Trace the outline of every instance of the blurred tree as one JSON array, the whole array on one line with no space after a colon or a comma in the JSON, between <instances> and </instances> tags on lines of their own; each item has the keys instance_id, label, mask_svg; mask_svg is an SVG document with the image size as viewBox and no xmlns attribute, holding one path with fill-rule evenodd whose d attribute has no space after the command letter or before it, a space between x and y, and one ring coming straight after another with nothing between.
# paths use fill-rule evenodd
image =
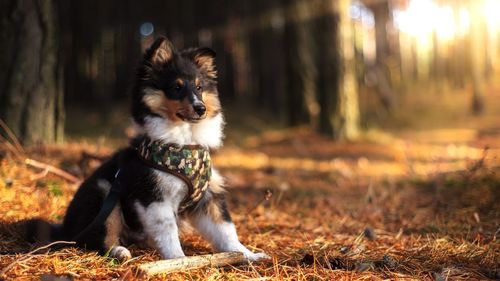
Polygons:
<instances>
[{"instance_id":1,"label":"blurred tree","mask_svg":"<svg viewBox=\"0 0 500 281\"><path fill-rule=\"evenodd\" d=\"M284 67L285 61L283 52L279 51L284 49L283 22L283 10L279 5L284 1L278 0L259 0L251 2L249 13L255 15L248 18L247 31L250 36L250 45L251 67L254 74L251 78L255 95L256 103L264 108L272 110L279 118L287 110L282 106L285 99L285 82Z\"/></svg>"},{"instance_id":2,"label":"blurred tree","mask_svg":"<svg viewBox=\"0 0 500 281\"><path fill-rule=\"evenodd\" d=\"M62 83L62 67L59 63L58 54L58 42L55 7L54 1L50 0L39 1L35 0L5 0L0 2L0 65L4 71L0 71L0 116L17 136L26 144L38 142L53 142L62 140L64 119Z\"/></svg>"},{"instance_id":3,"label":"blurred tree","mask_svg":"<svg viewBox=\"0 0 500 281\"><path fill-rule=\"evenodd\" d=\"M355 67L354 38L353 40L352 23L349 14L350 0L340 0L336 1L322 1L319 8L323 11L327 12L320 22L318 30L320 40L319 45L321 49L319 53L320 58L319 63L318 100L320 105L319 124L319 128L320 132L334 137L338 139L355 139L359 133L359 110L357 86Z\"/></svg>"},{"instance_id":4,"label":"blurred tree","mask_svg":"<svg viewBox=\"0 0 500 281\"><path fill-rule=\"evenodd\" d=\"M286 89L288 104L288 124L293 126L307 123L315 125L318 116L319 108L316 98L316 87L317 71L314 59L316 51L313 42L313 38L311 33L310 20L305 20L312 11L311 5L309 1L294 1L289 4L289 8L286 14L285 37L286 46L285 51L286 59L287 89Z\"/></svg>"},{"instance_id":5,"label":"blurred tree","mask_svg":"<svg viewBox=\"0 0 500 281\"><path fill-rule=\"evenodd\" d=\"M389 2L388 0L364 0L364 2L369 9L373 12L375 24L375 36L376 56L376 60L373 64L366 67L366 75L371 76L377 94L382 104L387 111L390 111L395 104L394 99L395 99L391 84L390 73L388 66L391 53L391 49L389 44L390 40L388 32L388 26L392 25L392 20Z\"/></svg>"},{"instance_id":6,"label":"blurred tree","mask_svg":"<svg viewBox=\"0 0 500 281\"><path fill-rule=\"evenodd\" d=\"M379 0L365 0L364 2L367 6L373 13L375 24L376 57L378 61L384 62L390 54L389 41L388 33L386 28L390 25L391 17L391 13L389 5L389 1Z\"/></svg>"},{"instance_id":7,"label":"blurred tree","mask_svg":"<svg viewBox=\"0 0 500 281\"><path fill-rule=\"evenodd\" d=\"M485 59L486 47L485 32L486 28L484 19L480 13L483 1L470 0L469 2L473 17L471 21L471 45L470 49L471 55L471 64L473 88L472 107L472 112L475 114L481 114L484 110L484 98L485 74L486 66L485 68L486 57Z\"/></svg>"},{"instance_id":8,"label":"blurred tree","mask_svg":"<svg viewBox=\"0 0 500 281\"><path fill-rule=\"evenodd\" d=\"M466 78L470 69L470 61L466 59L469 55L467 51L469 48L469 36L455 36L454 40L453 40L451 45L449 66L447 70L449 78L453 87L458 88L464 88L465 86ZM456 1L449 1L454 14L454 18L459 19L460 15L461 8L463 7L463 3Z\"/></svg>"}]
</instances>

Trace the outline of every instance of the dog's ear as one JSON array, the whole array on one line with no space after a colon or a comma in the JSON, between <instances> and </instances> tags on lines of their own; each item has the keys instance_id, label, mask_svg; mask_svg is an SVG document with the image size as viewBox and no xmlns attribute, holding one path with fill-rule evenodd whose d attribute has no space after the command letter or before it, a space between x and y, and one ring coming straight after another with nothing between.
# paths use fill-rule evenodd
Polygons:
<instances>
[{"instance_id":1,"label":"dog's ear","mask_svg":"<svg viewBox=\"0 0 500 281\"><path fill-rule=\"evenodd\" d=\"M213 50L209 48L203 47L204 48L199 48L190 50L188 51L188 55L202 71L206 72L209 77L215 79L217 75L217 72L215 66L215 60L216 54Z\"/></svg>"},{"instance_id":2,"label":"dog's ear","mask_svg":"<svg viewBox=\"0 0 500 281\"><path fill-rule=\"evenodd\" d=\"M174 48L172 43L165 37L161 36L155 40L155 41L147 51L146 54L146 59L150 61L153 64L162 65L168 62L173 58Z\"/></svg>"}]
</instances>

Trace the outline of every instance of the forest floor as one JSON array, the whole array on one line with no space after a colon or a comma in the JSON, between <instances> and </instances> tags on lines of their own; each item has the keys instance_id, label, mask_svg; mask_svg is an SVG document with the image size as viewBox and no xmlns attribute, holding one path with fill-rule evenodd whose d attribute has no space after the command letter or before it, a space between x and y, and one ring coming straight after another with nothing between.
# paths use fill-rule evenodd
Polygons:
<instances>
[{"instance_id":1,"label":"forest floor","mask_svg":"<svg viewBox=\"0 0 500 281\"><path fill-rule=\"evenodd\" d=\"M230 131L228 145L214 155L214 163L226 178L229 204L241 241L252 250L264 251L273 257L271 261L221 268L208 268L154 277L159 279L178 280L379 280L387 279L434 280L473 280L500 279L500 114L494 111L500 108L500 96L492 96L482 117L468 117L445 126L421 126L427 129L400 129L368 132L357 142L334 142L305 128L268 131L234 140ZM61 146L37 146L26 148L7 147L3 142L0 160L0 280L38 279L43 275L42 280L84 280L136 279L134 268L141 263L160 259L153 249L131 248L134 259L123 264L109 258L70 247L61 250L31 252L36 246L28 244L17 235L13 222L24 219L38 217L54 222L60 222L77 185L52 173L25 165L25 158L32 158L67 171L81 180L114 151L113 146L90 141L73 141ZM187 255L198 255L212 252L209 245L189 229L182 233L183 247Z\"/></svg>"}]
</instances>

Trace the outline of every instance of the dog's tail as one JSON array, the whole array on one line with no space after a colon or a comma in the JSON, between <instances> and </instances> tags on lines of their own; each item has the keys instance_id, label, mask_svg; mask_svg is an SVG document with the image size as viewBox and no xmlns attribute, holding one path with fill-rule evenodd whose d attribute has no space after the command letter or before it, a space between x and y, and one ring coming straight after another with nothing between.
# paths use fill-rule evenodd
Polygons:
<instances>
[{"instance_id":1,"label":"dog's tail","mask_svg":"<svg viewBox=\"0 0 500 281\"><path fill-rule=\"evenodd\" d=\"M21 226L20 228L21 234L26 240L27 242L34 243L49 243L54 241L63 240L64 236L62 233L62 224L53 224L41 219L31 219L20 222Z\"/></svg>"}]
</instances>

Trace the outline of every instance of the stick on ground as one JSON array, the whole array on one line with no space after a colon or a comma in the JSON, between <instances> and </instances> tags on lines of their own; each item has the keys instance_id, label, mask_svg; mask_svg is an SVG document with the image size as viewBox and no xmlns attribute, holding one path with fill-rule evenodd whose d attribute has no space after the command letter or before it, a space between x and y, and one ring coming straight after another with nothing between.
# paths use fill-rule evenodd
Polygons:
<instances>
[{"instance_id":1,"label":"stick on ground","mask_svg":"<svg viewBox=\"0 0 500 281\"><path fill-rule=\"evenodd\" d=\"M183 270L196 269L207 267L219 267L228 265L245 263L248 260L239 252L225 252L223 253L219 253L206 255L185 257L167 260L162 260L143 264L137 267L139 275L144 277L151 276L158 274L166 273Z\"/></svg>"},{"instance_id":2,"label":"stick on ground","mask_svg":"<svg viewBox=\"0 0 500 281\"><path fill-rule=\"evenodd\" d=\"M26 160L25 158L25 163L29 166L45 170L66 180L73 183L79 183L80 179L62 170L51 165L27 158Z\"/></svg>"}]
</instances>

